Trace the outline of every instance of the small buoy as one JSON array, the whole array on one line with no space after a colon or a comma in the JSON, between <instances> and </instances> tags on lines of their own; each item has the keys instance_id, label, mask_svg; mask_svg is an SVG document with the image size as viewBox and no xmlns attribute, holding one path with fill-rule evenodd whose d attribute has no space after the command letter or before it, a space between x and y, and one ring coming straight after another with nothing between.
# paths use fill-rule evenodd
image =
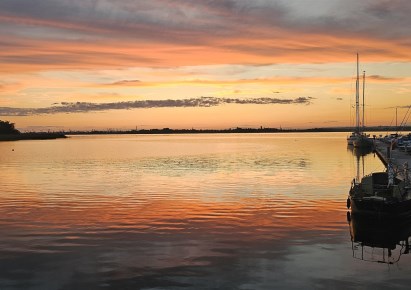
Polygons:
<instances>
[{"instance_id":1,"label":"small buoy","mask_svg":"<svg viewBox=\"0 0 411 290\"><path fill-rule=\"evenodd\" d=\"M14 151L14 149L11 150Z\"/></svg>"}]
</instances>

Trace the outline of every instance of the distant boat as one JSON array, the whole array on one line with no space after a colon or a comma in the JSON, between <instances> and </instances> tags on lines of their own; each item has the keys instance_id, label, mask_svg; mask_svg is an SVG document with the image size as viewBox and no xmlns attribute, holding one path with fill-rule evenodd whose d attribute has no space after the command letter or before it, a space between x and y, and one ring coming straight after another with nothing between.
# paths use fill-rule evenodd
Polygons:
<instances>
[{"instance_id":1,"label":"distant boat","mask_svg":"<svg viewBox=\"0 0 411 290\"><path fill-rule=\"evenodd\" d=\"M369 148L373 147L374 143L372 139L370 139L368 135L363 132L364 124L364 111L365 106L364 102L365 94L365 71L363 77L363 103L362 122L362 126L360 126L360 120L359 87L359 56L357 52L357 67L356 88L356 124L355 129L347 139L347 144L353 146L357 148Z\"/></svg>"},{"instance_id":2,"label":"distant boat","mask_svg":"<svg viewBox=\"0 0 411 290\"><path fill-rule=\"evenodd\" d=\"M404 167L404 178L397 177L391 164L388 164L387 172L377 172L364 176L359 183L355 178L352 182L347 201L347 208L351 208L351 213L354 215L362 215L373 216L379 218L383 218L387 216L396 217L411 216L411 184L408 175L408 165Z\"/></svg>"}]
</instances>

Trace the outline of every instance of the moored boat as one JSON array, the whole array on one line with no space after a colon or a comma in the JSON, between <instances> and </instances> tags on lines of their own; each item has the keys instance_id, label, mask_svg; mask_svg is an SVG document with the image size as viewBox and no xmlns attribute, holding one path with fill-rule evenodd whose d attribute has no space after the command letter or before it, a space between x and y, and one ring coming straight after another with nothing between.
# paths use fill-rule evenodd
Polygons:
<instances>
[{"instance_id":1,"label":"moored boat","mask_svg":"<svg viewBox=\"0 0 411 290\"><path fill-rule=\"evenodd\" d=\"M372 139L367 135L363 133L359 133L361 134L357 134L356 138L353 141L353 146L357 148L370 148L374 147L374 144L373 139Z\"/></svg>"},{"instance_id":2,"label":"moored boat","mask_svg":"<svg viewBox=\"0 0 411 290\"><path fill-rule=\"evenodd\" d=\"M382 218L382 217L387 216L394 217L411 216L411 188L408 176L408 164L404 169L404 178L397 177L390 163L386 172L377 172L364 176L359 183L355 178L352 182L347 201L347 207L351 209L351 213L355 215L370 215Z\"/></svg>"}]
</instances>

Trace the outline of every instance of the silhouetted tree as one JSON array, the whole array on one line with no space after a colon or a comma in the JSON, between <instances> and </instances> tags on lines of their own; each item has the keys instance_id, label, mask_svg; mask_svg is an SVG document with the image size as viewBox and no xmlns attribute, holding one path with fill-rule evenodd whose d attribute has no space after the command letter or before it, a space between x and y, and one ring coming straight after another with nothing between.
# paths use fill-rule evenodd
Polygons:
<instances>
[{"instance_id":1,"label":"silhouetted tree","mask_svg":"<svg viewBox=\"0 0 411 290\"><path fill-rule=\"evenodd\" d=\"M15 128L14 123L10 123L9 121L4 121L0 120L0 134L19 134L20 132L16 129Z\"/></svg>"}]
</instances>

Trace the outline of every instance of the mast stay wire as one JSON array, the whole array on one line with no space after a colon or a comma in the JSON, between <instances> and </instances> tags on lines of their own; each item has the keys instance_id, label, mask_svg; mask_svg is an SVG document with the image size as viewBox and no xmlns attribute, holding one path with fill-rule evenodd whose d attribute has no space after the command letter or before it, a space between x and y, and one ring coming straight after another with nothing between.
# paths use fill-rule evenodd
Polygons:
<instances>
[{"instance_id":1,"label":"mast stay wire","mask_svg":"<svg viewBox=\"0 0 411 290\"><path fill-rule=\"evenodd\" d=\"M400 132L401 130L405 125L408 121L408 118L409 120L411 114L410 110L411 108L411 104L408 108L408 109L406 113L403 118L402 122L400 124L399 128L397 130L397 134L399 130Z\"/></svg>"}]
</instances>

